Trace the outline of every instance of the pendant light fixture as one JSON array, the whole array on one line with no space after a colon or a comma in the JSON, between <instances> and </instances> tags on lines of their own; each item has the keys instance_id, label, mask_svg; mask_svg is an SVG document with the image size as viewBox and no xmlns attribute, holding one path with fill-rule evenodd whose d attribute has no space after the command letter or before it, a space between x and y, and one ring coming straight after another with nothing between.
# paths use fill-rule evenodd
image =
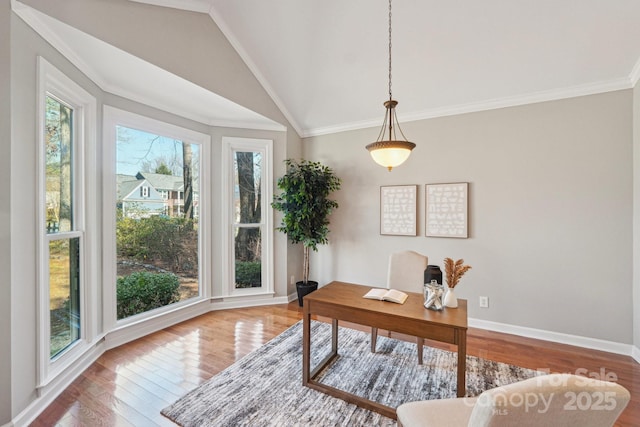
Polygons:
<instances>
[{"instance_id":1,"label":"pendant light fixture","mask_svg":"<svg viewBox=\"0 0 640 427\"><path fill-rule=\"evenodd\" d=\"M384 103L386 110L383 124L380 133L376 142L367 145L366 148L370 153L375 162L391 171L393 167L401 165L409 156L416 144L408 141L402 131L397 120L395 107L399 103L392 98L392 64L391 60L392 38L392 28L391 24L392 12L391 0L389 0L389 13L388 17L389 23L389 100ZM398 139L397 134L401 135L402 139Z\"/></svg>"}]
</instances>

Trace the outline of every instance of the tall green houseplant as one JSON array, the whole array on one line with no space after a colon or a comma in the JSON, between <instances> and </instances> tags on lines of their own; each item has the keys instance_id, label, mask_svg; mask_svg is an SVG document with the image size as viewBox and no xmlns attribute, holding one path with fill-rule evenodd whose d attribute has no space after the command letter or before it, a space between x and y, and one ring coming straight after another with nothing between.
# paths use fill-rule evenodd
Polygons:
<instances>
[{"instance_id":1,"label":"tall green houseplant","mask_svg":"<svg viewBox=\"0 0 640 427\"><path fill-rule=\"evenodd\" d=\"M303 243L303 278L302 283L305 285L309 283L309 249L317 250L317 245L328 243L329 223L328 218L332 211L338 207L338 202L329 198L330 194L340 188L341 181L330 168L318 162L287 159L285 161L287 168L286 174L277 180L277 186L283 193L275 195L271 206L284 214L281 225L276 229L286 234L292 243Z\"/></svg>"}]
</instances>

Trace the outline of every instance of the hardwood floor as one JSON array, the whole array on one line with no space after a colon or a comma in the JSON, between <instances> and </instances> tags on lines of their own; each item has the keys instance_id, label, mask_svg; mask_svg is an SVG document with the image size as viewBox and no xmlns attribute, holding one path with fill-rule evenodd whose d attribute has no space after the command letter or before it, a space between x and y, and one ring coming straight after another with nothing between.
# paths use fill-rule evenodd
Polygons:
<instances>
[{"instance_id":1,"label":"hardwood floor","mask_svg":"<svg viewBox=\"0 0 640 427\"><path fill-rule=\"evenodd\" d=\"M259 347L301 319L301 309L294 303L283 305L215 311L176 325L106 352L78 378L34 421L33 426L175 426L172 422L160 415L160 410L245 355ZM617 422L618 427L640 426L640 365L630 357L471 328L468 332L467 354L535 369L548 369L553 372L581 372L586 375L603 372L617 376L617 381L631 392L632 400ZM449 346L430 342L426 344L444 348ZM362 330L370 329L351 325Z\"/></svg>"}]
</instances>

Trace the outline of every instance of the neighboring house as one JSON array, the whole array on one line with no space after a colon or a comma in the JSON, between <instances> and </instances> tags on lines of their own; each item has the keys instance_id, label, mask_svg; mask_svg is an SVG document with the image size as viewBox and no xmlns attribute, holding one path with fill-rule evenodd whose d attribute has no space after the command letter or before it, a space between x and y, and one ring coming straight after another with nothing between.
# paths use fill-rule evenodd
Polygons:
<instances>
[{"instance_id":1,"label":"neighboring house","mask_svg":"<svg viewBox=\"0 0 640 427\"><path fill-rule=\"evenodd\" d=\"M164 214L172 217L181 215L183 213L184 205L184 184L183 177L179 176L143 172L138 172L136 176L139 179L145 179L152 185L153 185L160 194L165 202L165 209Z\"/></svg>"},{"instance_id":2,"label":"neighboring house","mask_svg":"<svg viewBox=\"0 0 640 427\"><path fill-rule=\"evenodd\" d=\"M134 217L147 217L151 215L164 215L175 217L183 215L184 211L184 186L183 177L177 176L142 172L138 172L135 176L117 174L117 192L118 208L123 209L123 216ZM198 218L198 192L194 190L193 202L194 212L194 217Z\"/></svg>"},{"instance_id":3,"label":"neighboring house","mask_svg":"<svg viewBox=\"0 0 640 427\"><path fill-rule=\"evenodd\" d=\"M122 209L122 215L125 217L137 218L163 214L165 213L165 201L159 191L146 179L140 179L135 176L127 175L117 175L117 207Z\"/></svg>"}]
</instances>

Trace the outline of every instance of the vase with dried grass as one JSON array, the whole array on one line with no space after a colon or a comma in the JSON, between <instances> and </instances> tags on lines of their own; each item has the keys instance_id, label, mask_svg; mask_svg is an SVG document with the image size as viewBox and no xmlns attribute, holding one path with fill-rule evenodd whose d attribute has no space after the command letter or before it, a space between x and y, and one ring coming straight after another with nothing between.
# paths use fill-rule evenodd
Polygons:
<instances>
[{"instance_id":1,"label":"vase with dried grass","mask_svg":"<svg viewBox=\"0 0 640 427\"><path fill-rule=\"evenodd\" d=\"M464 265L464 259L459 259L455 262L450 258L444 258L445 273L445 277L447 284L447 290L443 302L446 307L453 308L458 308L458 303L456 295L455 297L454 289L459 282L461 277L472 267L468 265Z\"/></svg>"}]
</instances>

